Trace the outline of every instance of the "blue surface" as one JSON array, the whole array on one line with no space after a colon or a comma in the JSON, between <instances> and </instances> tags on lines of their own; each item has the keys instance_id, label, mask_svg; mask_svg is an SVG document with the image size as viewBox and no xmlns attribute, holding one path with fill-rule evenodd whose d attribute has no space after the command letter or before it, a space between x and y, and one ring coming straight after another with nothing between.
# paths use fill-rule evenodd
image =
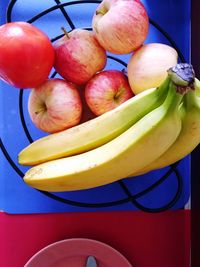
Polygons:
<instances>
[{"instance_id":1,"label":"blue surface","mask_svg":"<svg viewBox=\"0 0 200 267\"><path fill-rule=\"evenodd\" d=\"M6 159L1 150L0 152L0 209L10 213L43 213L52 212L75 211L114 210L134 210L138 209L132 203L128 203L107 208L92 208L78 207L58 202L27 186ZM190 0L174 1L167 0L159 1L149 0L147 1L142 1L146 7L150 18L159 24L170 36L174 40L187 62L190 61ZM17 155L29 142L24 132L20 118L19 109L19 90L13 88L0 81L0 133L4 146L15 167L24 173L27 168L17 164ZM74 192L60 193L59 195L71 200L93 203L99 203L108 201L112 201L127 197L118 182L112 184L93 189ZM140 203L149 208L158 208L164 205L172 199L177 189L177 181L173 173L165 182L150 193L138 199ZM38 13L56 4L54 0L46 1L36 1L35 4L30 0L18 0L13 10L12 17L12 21L28 20ZM49 14L32 23L44 31L52 38L62 33L60 27L64 25L68 30L71 30L59 9ZM98 4L93 3L91 4L79 4L75 6L70 6L65 9L73 21L76 27L91 27L92 15ZM130 179L124 179L124 182L132 193L137 193L143 190L156 181L167 171L167 167L163 170L153 172L146 175ZM178 168L183 180L183 190L180 199L173 207L173 209L182 208L188 200L190 193L190 157L188 156L179 164ZM45 134L34 127L27 112L27 101L30 90L25 90L23 98L24 115L27 127L34 141ZM148 37L145 43L154 42L158 42L170 44L164 35L151 25ZM8 1L1 1L0 6L0 22L2 25L5 21L5 14ZM107 69L123 69L122 65L112 60L108 60ZM119 57L127 62L129 55ZM68 1L60 1L63 3Z\"/></svg>"}]
</instances>

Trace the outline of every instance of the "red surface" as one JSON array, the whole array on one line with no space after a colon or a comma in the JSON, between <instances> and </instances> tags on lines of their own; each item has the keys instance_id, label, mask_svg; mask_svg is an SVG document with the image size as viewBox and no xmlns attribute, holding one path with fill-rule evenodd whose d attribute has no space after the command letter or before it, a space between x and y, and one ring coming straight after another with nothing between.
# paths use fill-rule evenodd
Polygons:
<instances>
[{"instance_id":1,"label":"red surface","mask_svg":"<svg viewBox=\"0 0 200 267\"><path fill-rule=\"evenodd\" d=\"M131 263L137 267L189 267L190 235L190 211L178 210L180 211L173 211L157 214L151 214L140 212L114 212L82 213L38 214L40 215L9 215L4 213L0 214L0 252L1 266L8 267L22 267L28 260L32 256L41 249L50 244L57 241L69 238L91 238L106 243L116 249L126 257Z\"/></svg>"}]
</instances>

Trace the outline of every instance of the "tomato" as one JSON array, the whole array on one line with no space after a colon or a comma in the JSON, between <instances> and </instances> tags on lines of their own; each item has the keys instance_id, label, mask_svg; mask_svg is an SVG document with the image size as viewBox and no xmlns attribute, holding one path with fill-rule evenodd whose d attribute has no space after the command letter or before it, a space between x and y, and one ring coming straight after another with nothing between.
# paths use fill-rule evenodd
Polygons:
<instances>
[{"instance_id":1,"label":"tomato","mask_svg":"<svg viewBox=\"0 0 200 267\"><path fill-rule=\"evenodd\" d=\"M34 26L28 23L24 22L11 22L0 26L0 79L17 88L32 88L37 86L43 83L47 79L50 72L54 63L54 58L55 56L54 49L47 35L40 30Z\"/></svg>"}]
</instances>

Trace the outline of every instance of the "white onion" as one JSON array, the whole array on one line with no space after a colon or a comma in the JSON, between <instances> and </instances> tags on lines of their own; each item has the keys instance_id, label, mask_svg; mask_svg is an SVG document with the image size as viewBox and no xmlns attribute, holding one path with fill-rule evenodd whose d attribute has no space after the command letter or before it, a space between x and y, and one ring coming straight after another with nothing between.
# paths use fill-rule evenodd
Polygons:
<instances>
[{"instance_id":1,"label":"white onion","mask_svg":"<svg viewBox=\"0 0 200 267\"><path fill-rule=\"evenodd\" d=\"M128 63L127 71L128 73L128 77L129 83L134 93L137 94L147 89L157 87L164 81L167 76L167 70L171 67L176 66L178 59L178 54L175 49L170 46L164 44L158 43L152 43L144 45L138 50L133 54Z\"/></svg>"}]
</instances>

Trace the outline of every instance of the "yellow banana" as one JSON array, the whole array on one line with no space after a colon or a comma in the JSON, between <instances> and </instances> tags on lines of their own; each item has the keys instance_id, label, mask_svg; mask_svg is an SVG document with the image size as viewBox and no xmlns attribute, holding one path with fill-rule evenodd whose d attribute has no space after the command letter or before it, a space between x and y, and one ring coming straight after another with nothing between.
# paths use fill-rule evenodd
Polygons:
<instances>
[{"instance_id":1,"label":"yellow banana","mask_svg":"<svg viewBox=\"0 0 200 267\"><path fill-rule=\"evenodd\" d=\"M200 82L196 77L195 80L195 88L196 94L199 98L200 96Z\"/></svg>"},{"instance_id":2,"label":"yellow banana","mask_svg":"<svg viewBox=\"0 0 200 267\"><path fill-rule=\"evenodd\" d=\"M24 176L24 181L29 185L40 190L53 191L65 191L85 189L99 186L107 184L128 176L134 171L136 172L152 162L166 151L174 142L179 134L181 129L181 119L178 112L178 108L183 96L184 92L178 93L176 91L178 87L174 82L170 81L169 90L166 98L162 105L150 112L123 133L109 142L97 148L81 154L47 162L31 168ZM169 72L174 81L178 77L174 75L174 72L179 72L185 69L190 71L190 65L179 64ZM186 90L181 87L183 91Z\"/></svg>"},{"instance_id":3,"label":"yellow banana","mask_svg":"<svg viewBox=\"0 0 200 267\"><path fill-rule=\"evenodd\" d=\"M163 102L169 83L169 79L166 79L162 85L158 88L152 88L128 100L118 107L102 115L84 123L67 130L44 137L35 141L19 153L18 158L19 163L23 165L34 165L51 160L81 153L92 149L106 143L122 133L147 113L157 107Z\"/></svg>"},{"instance_id":4,"label":"yellow banana","mask_svg":"<svg viewBox=\"0 0 200 267\"><path fill-rule=\"evenodd\" d=\"M194 150L196 146L200 143L200 98L196 94L200 89L200 83L196 78L194 86L195 91L190 91L184 96L183 103L181 103L179 111L182 119L182 129L179 136L171 147L162 155L152 163L148 166L141 170L137 175L146 173L150 171L158 169L163 168L180 160L186 156Z\"/></svg>"}]
</instances>

